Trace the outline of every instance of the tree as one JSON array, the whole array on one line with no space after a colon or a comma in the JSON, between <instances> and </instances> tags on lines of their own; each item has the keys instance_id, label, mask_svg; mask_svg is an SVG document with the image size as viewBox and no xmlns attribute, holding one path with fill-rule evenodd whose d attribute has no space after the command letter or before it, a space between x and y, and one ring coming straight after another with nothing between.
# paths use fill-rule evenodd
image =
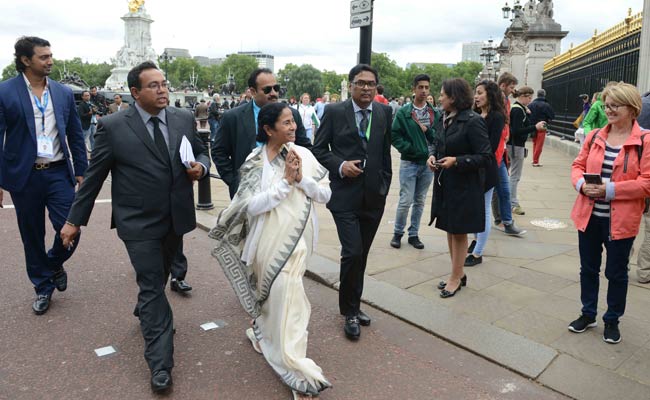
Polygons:
<instances>
[{"instance_id":1,"label":"tree","mask_svg":"<svg viewBox=\"0 0 650 400\"><path fill-rule=\"evenodd\" d=\"M218 68L218 78L216 87L227 82L229 70L234 76L236 87L236 91L240 93L244 92L248 86L248 79L250 75L258 66L257 60L253 56L235 54L231 54L227 58Z\"/></svg>"},{"instance_id":2,"label":"tree","mask_svg":"<svg viewBox=\"0 0 650 400\"><path fill-rule=\"evenodd\" d=\"M477 76L484 66L481 63L469 61L465 61L459 63L454 66L453 71L454 76L463 78L473 87Z\"/></svg>"},{"instance_id":3,"label":"tree","mask_svg":"<svg viewBox=\"0 0 650 400\"><path fill-rule=\"evenodd\" d=\"M314 99L322 94L322 79L321 72L309 64L304 64L290 72L289 79L287 86L287 96L294 96L298 98L304 93L309 93L311 98Z\"/></svg>"},{"instance_id":4,"label":"tree","mask_svg":"<svg viewBox=\"0 0 650 400\"><path fill-rule=\"evenodd\" d=\"M192 74L198 75L201 68L199 64L196 60L187 58L176 58L170 63L162 62L160 66L163 70L167 69L167 79L173 88L179 89L190 86L190 79ZM198 80L197 85L198 87Z\"/></svg>"},{"instance_id":5,"label":"tree","mask_svg":"<svg viewBox=\"0 0 650 400\"><path fill-rule=\"evenodd\" d=\"M335 93L340 95L341 89L341 83L346 76L345 74L338 74L334 71L323 70L321 74L323 84L323 88L324 92L329 91L331 95Z\"/></svg>"},{"instance_id":6,"label":"tree","mask_svg":"<svg viewBox=\"0 0 650 400\"><path fill-rule=\"evenodd\" d=\"M1 80L5 80L9 79L18 75L18 73L15 68L15 63L14 65L13 63L8 65L3 69L2 74Z\"/></svg>"},{"instance_id":7,"label":"tree","mask_svg":"<svg viewBox=\"0 0 650 400\"><path fill-rule=\"evenodd\" d=\"M404 95L410 93L409 84L405 82L403 70L400 66L385 53L372 53L371 58L371 64L378 72L380 83L384 86L385 90L384 95L387 97Z\"/></svg>"},{"instance_id":8,"label":"tree","mask_svg":"<svg viewBox=\"0 0 650 400\"><path fill-rule=\"evenodd\" d=\"M291 74L300 67L292 63L289 63L284 66L284 68L280 69L276 75L277 81L281 86L286 87L290 79Z\"/></svg>"}]
</instances>

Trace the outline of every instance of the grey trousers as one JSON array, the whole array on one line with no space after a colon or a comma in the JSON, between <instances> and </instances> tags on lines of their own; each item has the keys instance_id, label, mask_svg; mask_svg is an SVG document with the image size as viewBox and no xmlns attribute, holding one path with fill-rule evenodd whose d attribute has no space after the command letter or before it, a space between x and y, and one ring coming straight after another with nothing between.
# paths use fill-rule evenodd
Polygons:
<instances>
[{"instance_id":1,"label":"grey trousers","mask_svg":"<svg viewBox=\"0 0 650 400\"><path fill-rule=\"evenodd\" d=\"M522 175L525 155L525 147L521 146L510 146L509 144L508 148L510 157L510 182L511 202L511 206L515 207L520 205L517 194L517 187Z\"/></svg>"},{"instance_id":2,"label":"grey trousers","mask_svg":"<svg viewBox=\"0 0 650 400\"><path fill-rule=\"evenodd\" d=\"M644 240L639 249L639 252L637 258L637 276L639 281L644 283L650 281L650 213L643 214L644 228L644 233L645 235Z\"/></svg>"}]
</instances>

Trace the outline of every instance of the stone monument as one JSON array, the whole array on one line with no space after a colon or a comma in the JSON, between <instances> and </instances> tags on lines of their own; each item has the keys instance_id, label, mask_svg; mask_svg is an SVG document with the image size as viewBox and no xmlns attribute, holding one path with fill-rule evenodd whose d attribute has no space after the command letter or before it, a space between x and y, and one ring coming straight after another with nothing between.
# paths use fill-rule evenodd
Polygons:
<instances>
[{"instance_id":1,"label":"stone monument","mask_svg":"<svg viewBox=\"0 0 650 400\"><path fill-rule=\"evenodd\" d=\"M341 82L341 95L340 97L341 101L344 101L348 99L349 92L348 91L348 83L346 79L344 78Z\"/></svg>"},{"instance_id":2,"label":"stone monument","mask_svg":"<svg viewBox=\"0 0 650 400\"><path fill-rule=\"evenodd\" d=\"M116 67L111 70L111 75L107 80L104 86L108 89L119 90L128 90L127 77L129 70L140 63L146 61L151 61L156 62L157 59L156 54L151 45L151 41L150 26L153 21L147 13L144 7L144 0L129 0L128 4L129 12L121 18L125 23L124 46L117 52L116 57L112 60Z\"/></svg>"},{"instance_id":3,"label":"stone monument","mask_svg":"<svg viewBox=\"0 0 650 400\"><path fill-rule=\"evenodd\" d=\"M541 0L537 3L533 0L529 0L523 7L515 12L512 23L505 33L504 38L498 49L500 56L500 73L508 71L518 78L520 86L526 85L536 90L541 89L542 76L545 63L555 56L560 54L561 47L559 42L567 35L568 31L562 31L560 24L556 23L554 19L553 4L552 0Z\"/></svg>"}]
</instances>

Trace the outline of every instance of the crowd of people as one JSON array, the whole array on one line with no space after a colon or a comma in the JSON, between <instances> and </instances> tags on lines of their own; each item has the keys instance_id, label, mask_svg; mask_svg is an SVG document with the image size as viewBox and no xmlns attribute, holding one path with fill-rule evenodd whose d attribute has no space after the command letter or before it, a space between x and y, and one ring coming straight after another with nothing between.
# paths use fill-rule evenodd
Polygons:
<instances>
[{"instance_id":1,"label":"crowd of people","mask_svg":"<svg viewBox=\"0 0 650 400\"><path fill-rule=\"evenodd\" d=\"M532 166L541 167L540 154L553 113L543 91L520 85L512 73L502 73L496 81L481 81L473 88L462 78L447 79L435 95L426 73L412 77L412 93L402 101L385 99L377 70L360 63L348 72L350 99L330 103L325 96L313 106L306 92L293 104L279 101L280 86L271 70L259 67L249 77L247 91L237 107L225 106L217 93L210 103L199 103L194 114L169 105L168 85L161 71L149 61L130 70L127 83L135 102L128 108L116 97L112 106L100 111L92 91L84 92L78 108L69 89L48 77L53 63L49 41L35 37L21 37L15 46L17 76L0 84L0 187L11 194L24 248L27 273L37 294L31 308L37 316L48 312L54 291L67 289L67 272L63 266L79 245L82 226L87 225L96 198L109 172L112 178L112 221L133 265L139 292L133 314L139 319L154 393L166 393L172 386L174 316L164 291L171 273L173 290L185 291L187 266L175 275L175 264L182 255L182 236L196 227L192 183L208 174L212 160L232 199L208 235L216 241L212 253L250 318L250 328L242 332L291 391L294 400L315 397L332 385L315 361L307 357L310 305L302 282L309 259L318 243L318 221L314 203L325 204L335 223L341 247L338 302L344 336L355 342L372 320L361 304L368 257L385 209L392 178L391 145L400 153L399 197L391 246L399 251L403 234L408 233L407 243L417 249L424 249L419 233L426 197L432 191L429 223L446 233L451 262L450 276L438 284L440 298L453 298L469 282L465 268L480 265L493 226L510 235L521 236L527 233L516 226L512 215L524 215L517 188L522 176L528 138L534 136ZM579 233L581 316L569 324L569 331L579 333L596 326L596 320L602 248L607 250L605 274L609 284L603 338L606 343L620 343L619 319L624 315L630 251L650 194L650 154L646 128L650 111L633 85L611 82L584 115L585 139L571 169L572 186L579 192L571 215ZM650 282L650 216L645 212L646 241L639 253L639 281ZM55 234L52 247L46 251L44 209L48 209ZM197 133L197 124L208 123L212 137L210 153ZM591 111L602 110L607 123L588 132Z\"/></svg>"}]
</instances>

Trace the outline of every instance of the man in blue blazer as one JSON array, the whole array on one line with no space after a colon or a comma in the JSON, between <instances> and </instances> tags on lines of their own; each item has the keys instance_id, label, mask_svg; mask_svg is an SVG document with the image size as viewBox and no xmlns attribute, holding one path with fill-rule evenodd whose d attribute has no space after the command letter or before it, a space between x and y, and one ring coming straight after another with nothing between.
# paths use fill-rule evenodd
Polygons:
<instances>
[{"instance_id":1,"label":"man in blue blazer","mask_svg":"<svg viewBox=\"0 0 650 400\"><path fill-rule=\"evenodd\" d=\"M0 83L0 208L3 200L3 189L9 192L16 210L17 220L24 248L27 272L38 296L31 307L38 316L48 311L53 290L64 291L67 287L67 274L62 265L72 254L78 241L71 248L64 248L59 232L64 224L75 194L75 185L82 182L87 165L87 159L81 127L72 91L68 88L49 78L53 62L49 41L36 37L22 37L15 43L15 66L20 75ZM45 247L45 211L46 207L55 232L54 241L49 251Z\"/></svg>"}]
</instances>

